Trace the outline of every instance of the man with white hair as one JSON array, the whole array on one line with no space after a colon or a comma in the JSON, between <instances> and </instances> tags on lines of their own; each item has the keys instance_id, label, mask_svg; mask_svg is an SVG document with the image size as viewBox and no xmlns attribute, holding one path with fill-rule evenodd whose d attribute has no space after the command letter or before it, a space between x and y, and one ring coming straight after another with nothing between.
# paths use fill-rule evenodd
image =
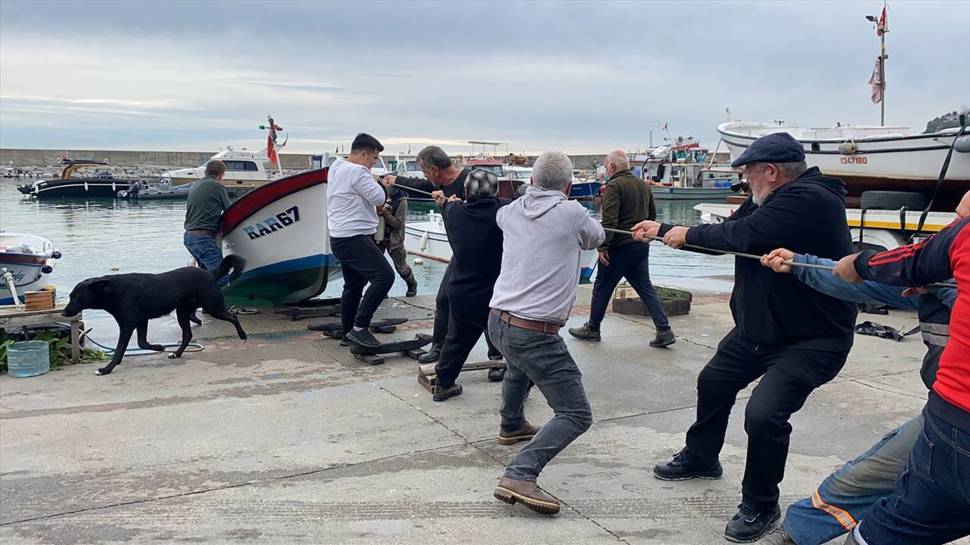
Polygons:
<instances>
[{"instance_id":1,"label":"man with white hair","mask_svg":"<svg viewBox=\"0 0 970 545\"><path fill-rule=\"evenodd\" d=\"M530 440L508 465L494 493L497 499L512 504L519 502L538 513L555 514L560 510L559 502L537 486L536 480L544 465L592 425L592 416L579 371L558 332L567 319L574 301L579 275L580 251L596 248L605 238L604 230L579 203L567 199L572 176L572 165L565 153L545 152L537 160L533 168L532 181L524 196L497 211L496 221L504 236L501 272L494 286L488 325L489 335L506 358L507 370L503 384L499 444L509 444ZM524 404L530 380L539 388L554 412L554 416L541 430L526 422Z\"/></svg>"},{"instance_id":2,"label":"man with white hair","mask_svg":"<svg viewBox=\"0 0 970 545\"><path fill-rule=\"evenodd\" d=\"M656 331L656 338L648 344L653 348L667 347L676 341L665 312L650 280L649 271L649 245L635 240L631 236L607 231L605 240L598 248L599 267L593 289L589 319L582 327L569 329L570 335L581 340L601 341L600 326L613 293L620 280L625 278L641 298L653 321ZM621 150L614 150L604 158L604 166L608 179L602 199L601 207L603 228L629 231L641 221L656 219L656 209L649 186L631 172L627 154Z\"/></svg>"}]
</instances>

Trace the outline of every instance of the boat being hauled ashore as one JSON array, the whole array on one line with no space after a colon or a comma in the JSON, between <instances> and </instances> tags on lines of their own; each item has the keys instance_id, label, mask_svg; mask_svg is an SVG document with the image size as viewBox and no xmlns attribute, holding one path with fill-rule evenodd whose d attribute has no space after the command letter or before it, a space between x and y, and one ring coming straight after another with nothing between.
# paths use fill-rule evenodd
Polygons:
<instances>
[{"instance_id":1,"label":"boat being hauled ashore","mask_svg":"<svg viewBox=\"0 0 970 545\"><path fill-rule=\"evenodd\" d=\"M250 191L234 202L222 216L220 231L226 253L238 255L245 260L244 272L225 289L226 302L230 304L279 305L307 300L323 292L330 278L340 273L340 268L330 250L327 217L327 167L303 172L275 180Z\"/></svg>"}]
</instances>

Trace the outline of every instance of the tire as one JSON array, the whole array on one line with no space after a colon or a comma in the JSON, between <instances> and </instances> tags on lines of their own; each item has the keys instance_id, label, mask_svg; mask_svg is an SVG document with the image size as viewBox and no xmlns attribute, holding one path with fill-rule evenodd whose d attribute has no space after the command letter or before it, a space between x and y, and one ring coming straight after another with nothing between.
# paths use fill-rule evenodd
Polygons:
<instances>
[{"instance_id":1,"label":"tire","mask_svg":"<svg viewBox=\"0 0 970 545\"><path fill-rule=\"evenodd\" d=\"M893 191L864 191L861 196L861 208L868 209L897 210L905 206L907 210L923 210L928 204L927 197L921 193L915 192Z\"/></svg>"}]
</instances>

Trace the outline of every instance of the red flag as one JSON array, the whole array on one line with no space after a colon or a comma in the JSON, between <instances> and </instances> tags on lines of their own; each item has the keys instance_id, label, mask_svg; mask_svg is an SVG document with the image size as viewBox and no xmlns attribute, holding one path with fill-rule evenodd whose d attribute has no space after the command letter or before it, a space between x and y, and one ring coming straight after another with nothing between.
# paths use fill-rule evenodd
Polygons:
<instances>
[{"instance_id":1,"label":"red flag","mask_svg":"<svg viewBox=\"0 0 970 545\"><path fill-rule=\"evenodd\" d=\"M878 36L882 36L884 33L888 32L887 7L885 4L882 11L876 27L877 33Z\"/></svg>"},{"instance_id":2,"label":"red flag","mask_svg":"<svg viewBox=\"0 0 970 545\"><path fill-rule=\"evenodd\" d=\"M873 103L880 103L883 98L883 92L885 88L885 83L882 79L882 72L881 68L882 59L881 57L877 57L875 66L869 81L872 87L871 99Z\"/></svg>"},{"instance_id":3,"label":"red flag","mask_svg":"<svg viewBox=\"0 0 970 545\"><path fill-rule=\"evenodd\" d=\"M282 127L276 125L272 117L268 117L268 125L269 133L267 139L267 157L271 164L278 165L279 163L278 155L276 150L277 134L277 130L282 130Z\"/></svg>"}]
</instances>

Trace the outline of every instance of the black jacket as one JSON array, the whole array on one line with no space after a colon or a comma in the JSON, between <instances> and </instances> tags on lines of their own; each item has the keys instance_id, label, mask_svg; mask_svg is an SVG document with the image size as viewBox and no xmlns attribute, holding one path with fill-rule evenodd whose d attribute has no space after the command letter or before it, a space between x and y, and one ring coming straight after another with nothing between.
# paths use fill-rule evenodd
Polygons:
<instances>
[{"instance_id":1,"label":"black jacket","mask_svg":"<svg viewBox=\"0 0 970 545\"><path fill-rule=\"evenodd\" d=\"M467 168L463 168L456 179L450 184L446 186L438 186L426 179L420 178L397 177L394 185L405 191L409 188L417 189L427 193L434 191L442 191L446 198L455 195L464 200L465 196L464 190L464 186L467 176L471 169ZM422 193L411 192L407 192L412 198L425 199L431 198L429 196Z\"/></svg>"},{"instance_id":2,"label":"black jacket","mask_svg":"<svg viewBox=\"0 0 970 545\"><path fill-rule=\"evenodd\" d=\"M487 315L489 302L501 268L503 240L503 234L496 222L496 212L505 203L496 198L479 198L469 202L449 202L444 205L443 218L453 252L450 266L450 280L446 288L452 312Z\"/></svg>"},{"instance_id":3,"label":"black jacket","mask_svg":"<svg viewBox=\"0 0 970 545\"><path fill-rule=\"evenodd\" d=\"M793 251L837 260L852 252L851 239L846 220L844 201L844 183L839 179L822 175L818 168L813 167L794 180L779 188L759 207L749 198L724 223L693 226L687 232L686 243L705 247L762 255L781 246ZM851 349L856 311L855 305L820 293L799 281L794 275L778 274L763 266L756 259L737 257L735 261L735 284L730 303L737 333L754 342L769 347L787 347L839 351ZM671 227L665 225L661 230L661 236Z\"/></svg>"},{"instance_id":4,"label":"black jacket","mask_svg":"<svg viewBox=\"0 0 970 545\"><path fill-rule=\"evenodd\" d=\"M607 182L601 203L602 221L603 227L624 230L629 230L638 223L644 220L654 220L656 216L656 209L648 183L632 174L630 170L623 170L613 175ZM597 248L601 251L635 242L631 236L607 231L605 241Z\"/></svg>"}]
</instances>

